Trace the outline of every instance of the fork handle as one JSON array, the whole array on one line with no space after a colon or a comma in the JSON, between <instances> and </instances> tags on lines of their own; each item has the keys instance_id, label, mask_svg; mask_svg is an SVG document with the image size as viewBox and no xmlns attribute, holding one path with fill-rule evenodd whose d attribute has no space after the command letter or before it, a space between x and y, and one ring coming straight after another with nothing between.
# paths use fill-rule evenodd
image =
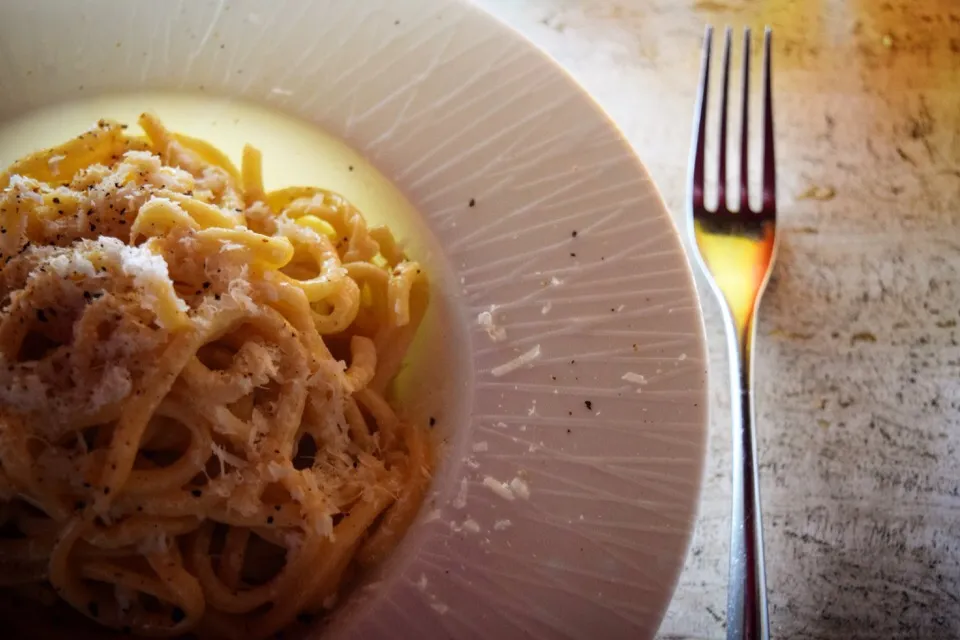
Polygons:
<instances>
[{"instance_id":1,"label":"fork handle","mask_svg":"<svg viewBox=\"0 0 960 640\"><path fill-rule=\"evenodd\" d=\"M751 316L741 333L735 330L731 317L726 324L730 361L733 454L732 467L732 522L727 612L727 640L769 640L769 629L764 562L763 533L761 517L759 480L753 395L753 346L756 330Z\"/></svg>"}]
</instances>

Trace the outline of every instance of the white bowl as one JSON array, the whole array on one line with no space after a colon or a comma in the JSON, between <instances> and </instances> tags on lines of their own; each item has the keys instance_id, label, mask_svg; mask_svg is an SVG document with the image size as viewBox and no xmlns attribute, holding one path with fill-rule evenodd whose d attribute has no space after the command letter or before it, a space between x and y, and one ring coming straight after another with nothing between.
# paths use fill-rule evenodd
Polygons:
<instances>
[{"instance_id":1,"label":"white bowl","mask_svg":"<svg viewBox=\"0 0 960 640\"><path fill-rule=\"evenodd\" d=\"M501 24L460 1L428 0L409 2L327 0L150 2L143 0L32 1L0 3L0 123L0 160L55 142L93 117L129 118L135 110L154 110L176 128L234 149L244 138L264 148L268 182L317 182L343 193L374 218L386 219L429 266L436 288L431 320L404 379L409 412L419 419L437 417L439 468L419 519L391 558L331 616L324 638L641 638L655 634L684 560L699 493L706 434L706 369L699 304L679 237L652 182L621 135L583 91L544 55ZM305 132L288 115L313 124L346 143ZM394 183L414 208L364 164L363 157ZM62 111L56 104L86 101ZM270 107L274 117L246 103Z\"/></svg>"}]
</instances>

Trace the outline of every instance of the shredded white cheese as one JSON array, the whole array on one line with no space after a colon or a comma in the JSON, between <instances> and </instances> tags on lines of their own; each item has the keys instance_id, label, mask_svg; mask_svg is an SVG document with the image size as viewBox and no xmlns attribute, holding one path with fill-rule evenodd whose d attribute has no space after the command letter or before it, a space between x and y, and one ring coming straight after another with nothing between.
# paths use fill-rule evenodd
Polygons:
<instances>
[{"instance_id":1,"label":"shredded white cheese","mask_svg":"<svg viewBox=\"0 0 960 640\"><path fill-rule=\"evenodd\" d=\"M509 487L513 494L518 497L525 500L529 499L530 495L529 485L521 477L516 477L510 482Z\"/></svg>"},{"instance_id":2,"label":"shredded white cheese","mask_svg":"<svg viewBox=\"0 0 960 640\"><path fill-rule=\"evenodd\" d=\"M646 383L646 380L644 376L633 372L628 372L623 375L621 379L628 382L638 385L642 385ZM637 388L636 392L640 393L642 389Z\"/></svg>"},{"instance_id":3,"label":"shredded white cheese","mask_svg":"<svg viewBox=\"0 0 960 640\"><path fill-rule=\"evenodd\" d=\"M62 254L54 256L44 264L61 277L69 277L75 275L80 275L91 278L97 277L96 271L92 263L84 256L78 253L73 252L68 254ZM38 272L31 273L31 277L35 277Z\"/></svg>"},{"instance_id":4,"label":"shredded white cheese","mask_svg":"<svg viewBox=\"0 0 960 640\"><path fill-rule=\"evenodd\" d=\"M500 377L530 364L540 357L541 354L540 345L538 344L511 361L498 366L491 369L491 374L495 377Z\"/></svg>"},{"instance_id":5,"label":"shredded white cheese","mask_svg":"<svg viewBox=\"0 0 960 640\"><path fill-rule=\"evenodd\" d=\"M505 500L512 501L515 499L514 493L508 484L501 482L490 476L485 476L483 480L483 485L490 489L494 493Z\"/></svg>"},{"instance_id":6,"label":"shredded white cheese","mask_svg":"<svg viewBox=\"0 0 960 640\"><path fill-rule=\"evenodd\" d=\"M50 157L47 162L49 168L55 177L58 177L60 174L60 163L66 159L66 155L58 154Z\"/></svg>"},{"instance_id":7,"label":"shredded white cheese","mask_svg":"<svg viewBox=\"0 0 960 640\"><path fill-rule=\"evenodd\" d=\"M480 441L472 444L472 450L475 452L483 452L488 451L488 443L485 441Z\"/></svg>"},{"instance_id":8,"label":"shredded white cheese","mask_svg":"<svg viewBox=\"0 0 960 640\"><path fill-rule=\"evenodd\" d=\"M110 366L104 373L99 385L95 389L89 400L90 409L96 410L119 401L129 395L132 389L132 383L130 373L126 368L119 366Z\"/></svg>"},{"instance_id":9,"label":"shredded white cheese","mask_svg":"<svg viewBox=\"0 0 960 640\"><path fill-rule=\"evenodd\" d=\"M513 523L508 519L497 520L494 524L493 529L496 531L502 531L510 527Z\"/></svg>"},{"instance_id":10,"label":"shredded white cheese","mask_svg":"<svg viewBox=\"0 0 960 640\"><path fill-rule=\"evenodd\" d=\"M221 474L225 474L225 470L224 463L228 463L236 468L243 468L247 466L247 462L235 455L229 452L217 443L211 442L211 448L213 453L219 460L221 468Z\"/></svg>"},{"instance_id":11,"label":"shredded white cheese","mask_svg":"<svg viewBox=\"0 0 960 640\"><path fill-rule=\"evenodd\" d=\"M460 484L458 494L452 502L452 506L457 509L462 509L466 507L469 484L467 478L462 478Z\"/></svg>"},{"instance_id":12,"label":"shredded white cheese","mask_svg":"<svg viewBox=\"0 0 960 640\"><path fill-rule=\"evenodd\" d=\"M493 314L495 307L491 307L491 311L484 311L478 314L477 319L478 325L482 327L492 342L501 342L507 338L506 330L496 324Z\"/></svg>"},{"instance_id":13,"label":"shredded white cheese","mask_svg":"<svg viewBox=\"0 0 960 640\"><path fill-rule=\"evenodd\" d=\"M40 189L39 182L33 179L24 177L18 174L14 174L9 177L8 185L22 197L31 200L39 204L43 204L43 198L39 192Z\"/></svg>"}]
</instances>

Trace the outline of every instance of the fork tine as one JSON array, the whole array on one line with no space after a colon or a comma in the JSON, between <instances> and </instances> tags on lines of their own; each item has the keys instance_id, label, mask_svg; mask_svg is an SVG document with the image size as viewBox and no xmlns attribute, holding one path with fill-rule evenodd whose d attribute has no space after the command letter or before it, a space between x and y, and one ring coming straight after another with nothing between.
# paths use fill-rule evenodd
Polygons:
<instances>
[{"instance_id":1,"label":"fork tine","mask_svg":"<svg viewBox=\"0 0 960 640\"><path fill-rule=\"evenodd\" d=\"M693 146L692 170L692 182L691 189L694 211L703 210L704 204L704 192L706 121L706 113L709 84L709 77L711 46L713 28L708 25L705 31L703 44L700 85L696 108L696 140Z\"/></svg>"},{"instance_id":2,"label":"fork tine","mask_svg":"<svg viewBox=\"0 0 960 640\"><path fill-rule=\"evenodd\" d=\"M749 180L749 164L748 160L749 154L749 95L750 83L749 79L750 61L750 39L751 33L749 28L744 28L744 34L742 72L742 120L740 154L740 206L739 211L744 214L750 212L748 184Z\"/></svg>"},{"instance_id":3,"label":"fork tine","mask_svg":"<svg viewBox=\"0 0 960 640\"><path fill-rule=\"evenodd\" d=\"M764 213L774 212L776 207L776 181L774 143L774 131L771 78L772 72L772 58L771 50L772 30L767 26L764 36L763 71L763 115L764 129L763 152L763 181L762 192Z\"/></svg>"},{"instance_id":4,"label":"fork tine","mask_svg":"<svg viewBox=\"0 0 960 640\"><path fill-rule=\"evenodd\" d=\"M728 127L727 122L729 77L731 50L731 43L732 29L728 26L725 31L725 39L724 46L721 97L718 173L717 211L724 211L727 207L726 193L727 179L727 137Z\"/></svg>"}]
</instances>

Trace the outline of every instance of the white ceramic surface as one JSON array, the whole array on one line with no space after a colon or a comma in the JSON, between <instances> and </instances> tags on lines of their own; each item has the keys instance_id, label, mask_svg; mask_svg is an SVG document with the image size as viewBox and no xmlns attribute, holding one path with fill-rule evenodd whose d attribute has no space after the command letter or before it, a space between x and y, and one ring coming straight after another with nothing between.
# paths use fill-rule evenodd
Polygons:
<instances>
[{"instance_id":1,"label":"white ceramic surface","mask_svg":"<svg viewBox=\"0 0 960 640\"><path fill-rule=\"evenodd\" d=\"M381 573L349 599L327 629L331 638L639 638L654 634L677 579L696 509L706 434L706 381L701 319L692 279L676 232L657 192L621 135L563 72L519 36L468 5L440 0L349 2L340 0L180 2L100 0L78 3L46 1L0 4L0 121L42 106L108 92L153 90L198 91L264 104L315 123L357 149L408 196L443 249L450 301L469 328L467 344L450 344L450 354L468 353L470 366L451 405L467 407L439 450L440 468L420 519ZM510 372L502 366L523 355L531 361Z\"/></svg>"}]
</instances>

